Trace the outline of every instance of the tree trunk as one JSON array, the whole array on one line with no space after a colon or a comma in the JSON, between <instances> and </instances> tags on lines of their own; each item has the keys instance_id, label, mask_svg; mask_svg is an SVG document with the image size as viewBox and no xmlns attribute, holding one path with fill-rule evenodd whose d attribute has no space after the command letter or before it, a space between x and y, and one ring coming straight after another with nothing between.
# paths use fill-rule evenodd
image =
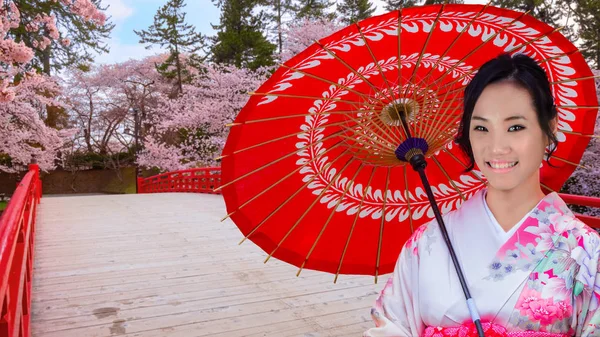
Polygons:
<instances>
[{"instance_id":1,"label":"tree trunk","mask_svg":"<svg viewBox=\"0 0 600 337\"><path fill-rule=\"evenodd\" d=\"M279 52L281 55L282 51L282 21L281 4L281 0L276 0L277 2L277 17L278 23L277 21L278 27L278 36Z\"/></svg>"},{"instance_id":2,"label":"tree trunk","mask_svg":"<svg viewBox=\"0 0 600 337\"><path fill-rule=\"evenodd\" d=\"M600 27L597 31L597 38L595 42L596 42L596 68L599 69L600 69Z\"/></svg>"}]
</instances>

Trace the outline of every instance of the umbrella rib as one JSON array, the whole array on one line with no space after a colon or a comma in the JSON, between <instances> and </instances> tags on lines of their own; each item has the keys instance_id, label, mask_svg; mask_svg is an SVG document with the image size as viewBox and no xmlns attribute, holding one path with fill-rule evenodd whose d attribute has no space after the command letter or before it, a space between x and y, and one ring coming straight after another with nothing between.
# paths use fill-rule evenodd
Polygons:
<instances>
[{"instance_id":1,"label":"umbrella rib","mask_svg":"<svg viewBox=\"0 0 600 337\"><path fill-rule=\"evenodd\" d=\"M228 127L232 127L251 124L258 123L274 121L291 118L305 117L315 115L314 113L305 113L303 114L298 114L278 116L251 120L247 120L243 122L231 123L225 125ZM335 110L333 111L327 111L326 114L336 115L346 115L348 114L353 115L359 112L367 111L365 112L374 111L375 110Z\"/></svg>"},{"instance_id":2,"label":"umbrella rib","mask_svg":"<svg viewBox=\"0 0 600 337\"><path fill-rule=\"evenodd\" d=\"M559 129L557 130L567 134L577 135L577 136L595 138L599 138L600 140L600 135L590 134L585 134L577 132L569 131L563 129Z\"/></svg>"},{"instance_id":3,"label":"umbrella rib","mask_svg":"<svg viewBox=\"0 0 600 337\"><path fill-rule=\"evenodd\" d=\"M465 27L456 37L452 43L448 46L444 52L438 59L435 64L418 84L415 85L418 89L424 81L425 82L433 73L434 69L436 69L438 65L454 45L461 38L464 33L468 31L477 18L482 15L484 11L488 8L491 3L491 0L468 22L469 23ZM428 128L424 134L426 137L433 128L432 124L432 128ZM422 92L430 88L426 87ZM445 74L441 76L448 75Z\"/></svg>"},{"instance_id":4,"label":"umbrella rib","mask_svg":"<svg viewBox=\"0 0 600 337\"><path fill-rule=\"evenodd\" d=\"M356 224L369 188L373 178L376 170L376 166L373 166L372 172L371 172L369 180L365 186L361 200L359 204L358 209L354 218L353 223L344 247L336 273L334 280L334 283L336 283L343 263L347 250L350 241L355 228Z\"/></svg>"},{"instance_id":5,"label":"umbrella rib","mask_svg":"<svg viewBox=\"0 0 600 337\"><path fill-rule=\"evenodd\" d=\"M540 185L544 188L545 188L551 192L556 192L555 190L540 182Z\"/></svg>"},{"instance_id":6,"label":"umbrella rib","mask_svg":"<svg viewBox=\"0 0 600 337\"><path fill-rule=\"evenodd\" d=\"M423 91L427 92L431 87L436 84L447 75L451 73L456 67L480 49L499 34L508 29L515 22L528 13L530 12L528 11L524 13L521 13L518 17L513 19L510 23L506 24L503 28L499 30L494 34L489 37L474 49L458 61L443 74L439 78L427 85ZM475 71L473 68L471 71L461 77L450 82L445 85L438 87L436 91L436 97L440 97L440 90L460 81ZM445 102L450 91L449 89L445 94L442 102ZM437 123L431 128L434 130L441 124ZM441 122L441 118L437 121Z\"/></svg>"},{"instance_id":7,"label":"umbrella rib","mask_svg":"<svg viewBox=\"0 0 600 337\"><path fill-rule=\"evenodd\" d=\"M381 76L387 88L390 95L394 98L394 92L389 83L384 73L384 72L370 47L368 42L364 35L360 26L356 22L355 24L359 33L370 55L378 69ZM406 140L408 137L408 131L404 127L404 123L400 123L401 127L404 132L405 138ZM397 108L396 104L392 104L392 105L399 120L400 120L400 113ZM400 130L397 127L396 130Z\"/></svg>"},{"instance_id":8,"label":"umbrella rib","mask_svg":"<svg viewBox=\"0 0 600 337\"><path fill-rule=\"evenodd\" d=\"M434 130L427 140L432 142L446 129L442 128L438 129L439 125L454 125L462 115L461 113L456 114L452 112L459 110L460 105L453 106L454 101L459 96L455 95L447 106L444 107L444 113L442 113L443 117L438 119L434 123L434 127L431 129ZM447 119L450 117L454 117L449 120ZM443 119L443 123L439 123L442 121Z\"/></svg>"},{"instance_id":9,"label":"umbrella rib","mask_svg":"<svg viewBox=\"0 0 600 337\"><path fill-rule=\"evenodd\" d=\"M517 21L530 12L531 11L526 11L528 12L521 13L518 17L514 18L511 22L507 23L504 27L489 37L466 55L455 63L452 67L448 68L441 76L426 87L425 87L424 91L428 90L435 84L436 84L447 75L451 73L458 65L480 49L499 34L505 31ZM471 72L439 88L438 89L444 88L450 85L462 80L463 78L467 76L474 71L474 68Z\"/></svg>"},{"instance_id":10,"label":"umbrella rib","mask_svg":"<svg viewBox=\"0 0 600 337\"><path fill-rule=\"evenodd\" d=\"M304 260L296 275L298 277L303 269L315 248L327 227L334 215L337 208L345 197L348 191L355 181L357 176L364 166L364 163L361 163L354 174L351 180L347 184L345 188L343 193L336 203L336 204L332 209L328 218L322 228L320 232Z\"/></svg>"},{"instance_id":11,"label":"umbrella rib","mask_svg":"<svg viewBox=\"0 0 600 337\"><path fill-rule=\"evenodd\" d=\"M455 38L451 44L447 47L443 53L438 59L435 64L417 85L421 85L425 80L429 78L433 72L433 70L437 68L437 66L446 55L462 36L466 32L467 32L476 19L483 14L484 11L488 8L491 3L491 0L468 22L468 23L465 27Z\"/></svg>"},{"instance_id":12,"label":"umbrella rib","mask_svg":"<svg viewBox=\"0 0 600 337\"><path fill-rule=\"evenodd\" d=\"M442 172L452 186L459 195L461 197L462 201L465 201L466 199L463 194L460 190L456 185L447 172L442 166L439 162L435 157L435 156L430 157Z\"/></svg>"},{"instance_id":13,"label":"umbrella rib","mask_svg":"<svg viewBox=\"0 0 600 337\"><path fill-rule=\"evenodd\" d=\"M250 92L247 94L254 96L273 96L285 98L293 98L313 100L330 101L340 102L350 104L356 104L356 103L360 104L360 102L344 100L337 98L332 98L313 96L296 95L286 94L270 93L254 92Z\"/></svg>"},{"instance_id":14,"label":"umbrella rib","mask_svg":"<svg viewBox=\"0 0 600 337\"><path fill-rule=\"evenodd\" d=\"M320 125L314 128L310 128L296 133L290 134L273 139L268 140L263 142L246 147L235 151L230 154L221 156L216 158L216 160L222 159L231 156L238 154L245 151L271 143L297 136L304 133L317 130L322 129L327 126L331 127L334 126L342 126L346 124L346 121L338 122Z\"/></svg>"},{"instance_id":15,"label":"umbrella rib","mask_svg":"<svg viewBox=\"0 0 600 337\"><path fill-rule=\"evenodd\" d=\"M404 195L407 205L408 215L411 232L411 236L414 232L414 228L413 224L412 211L410 203L410 191L409 187L408 182L407 166L405 165L403 169L404 174L405 186L405 195Z\"/></svg>"},{"instance_id":16,"label":"umbrella rib","mask_svg":"<svg viewBox=\"0 0 600 337\"><path fill-rule=\"evenodd\" d=\"M434 31L438 24L440 18L447 3L443 3L433 23L425 41L422 49L415 64L411 77L409 79L408 84L406 88L403 93L402 97L406 97L408 88L414 84L411 97L414 102L417 93L416 86L417 84L412 82L415 80L415 76L419 67L423 57L426 49L430 41ZM413 137L420 137L420 134L413 134Z\"/></svg>"},{"instance_id":17,"label":"umbrella rib","mask_svg":"<svg viewBox=\"0 0 600 337\"><path fill-rule=\"evenodd\" d=\"M371 141L371 142L375 142L380 144L384 147L379 148L382 150L387 152L394 153L395 147L395 145L392 145L392 149L386 148L386 144L381 142L376 139L371 137L372 136L367 136L367 139ZM358 121L350 116L346 116L350 119L362 127L365 125L369 125L359 121ZM358 135L362 135L363 134L349 127L347 129ZM372 125L374 125L379 128L383 133L384 131L379 126L378 122L373 122ZM394 144L390 141L388 141L388 145ZM370 129L367 126L366 130Z\"/></svg>"},{"instance_id":18,"label":"umbrella rib","mask_svg":"<svg viewBox=\"0 0 600 337\"><path fill-rule=\"evenodd\" d=\"M346 149L341 155L334 158L331 162L329 166L325 165L315 174L305 184L299 188L291 195L281 204L276 208L265 218L250 231L240 243L247 239L276 213L282 208L298 194L303 190L307 188L317 177L317 176L321 175L324 170L329 167L340 158L348 152ZM268 261L271 255L265 260L265 264Z\"/></svg>"},{"instance_id":19,"label":"umbrella rib","mask_svg":"<svg viewBox=\"0 0 600 337\"><path fill-rule=\"evenodd\" d=\"M371 124L375 126L385 135L387 135L383 129L380 126L376 118ZM355 119L349 116L347 117L356 123L362 125L360 126L368 125L361 122L359 122ZM394 150L393 148L392 152L394 151L396 146L394 144ZM398 142L401 142L401 140L397 138ZM391 140L389 143L393 144L392 143ZM369 129L368 127L365 129Z\"/></svg>"},{"instance_id":20,"label":"umbrella rib","mask_svg":"<svg viewBox=\"0 0 600 337\"><path fill-rule=\"evenodd\" d=\"M468 166L464 163L448 150L445 148L442 149L442 150L449 155L456 161L460 164L466 169L467 167ZM487 182L477 175L472 172L469 172L470 174L485 185L487 185Z\"/></svg>"},{"instance_id":21,"label":"umbrella rib","mask_svg":"<svg viewBox=\"0 0 600 337\"><path fill-rule=\"evenodd\" d=\"M375 283L377 283L378 276L379 270L380 259L384 228L385 222L387 194L388 194L389 182L391 172L391 168L388 167L387 171L387 175L384 194L382 198L382 211L380 229L378 246L376 263L375 274Z\"/></svg>"},{"instance_id":22,"label":"umbrella rib","mask_svg":"<svg viewBox=\"0 0 600 337\"><path fill-rule=\"evenodd\" d=\"M297 173L303 168L311 164L317 160L321 158L327 153L338 147L344 143L341 140L332 146L309 161L301 165L297 168L291 172L256 195L245 202L241 205L235 210L222 219L221 222L222 222L241 209L253 201L273 188L279 184L293 175ZM246 239L244 238L242 242Z\"/></svg>"},{"instance_id":23,"label":"umbrella rib","mask_svg":"<svg viewBox=\"0 0 600 337\"><path fill-rule=\"evenodd\" d=\"M556 105L556 108L571 109L596 109L600 108L600 105Z\"/></svg>"},{"instance_id":24,"label":"umbrella rib","mask_svg":"<svg viewBox=\"0 0 600 337\"><path fill-rule=\"evenodd\" d=\"M560 30L564 29L564 26L560 26L562 27L558 27L547 33L545 33L537 37L526 42L524 42L518 46L516 46L505 52L510 54L511 53L518 49L525 47L550 35L560 31Z\"/></svg>"},{"instance_id":25,"label":"umbrella rib","mask_svg":"<svg viewBox=\"0 0 600 337\"><path fill-rule=\"evenodd\" d=\"M591 169L586 166L584 166L573 162L557 156L553 155L552 155L550 159L556 159L562 162L566 163L570 165L577 166L575 167L583 169L587 170L589 170Z\"/></svg>"},{"instance_id":26,"label":"umbrella rib","mask_svg":"<svg viewBox=\"0 0 600 337\"><path fill-rule=\"evenodd\" d=\"M297 150L290 153L284 156L270 162L264 165L231 181L221 185L213 190L215 192L220 190L246 177L274 164L308 148L312 146L316 145L341 134L345 130L340 130L335 132L330 135L326 136L319 140L297 149Z\"/></svg>"},{"instance_id":27,"label":"umbrella rib","mask_svg":"<svg viewBox=\"0 0 600 337\"><path fill-rule=\"evenodd\" d=\"M398 10L398 26L397 33L398 39L397 37L398 43L398 55L397 60L398 66L397 64L398 72L398 90L403 87L402 86L402 79L401 50L401 42L402 22L402 18L403 2L401 2L400 7Z\"/></svg>"},{"instance_id":28,"label":"umbrella rib","mask_svg":"<svg viewBox=\"0 0 600 337\"><path fill-rule=\"evenodd\" d=\"M558 81L550 82L550 85L554 85L563 83L572 82L576 82L584 80L595 79L600 78L600 75L596 75L592 76L589 76L577 78L574 78L566 79Z\"/></svg>"},{"instance_id":29,"label":"umbrella rib","mask_svg":"<svg viewBox=\"0 0 600 337\"><path fill-rule=\"evenodd\" d=\"M285 65L286 64L281 64L281 67L283 67L304 75L321 81L342 88L358 95L362 97L368 99L372 97L353 89L349 87L338 83L306 72L300 70L294 67L290 67ZM382 101L374 97L376 99L383 105L386 104Z\"/></svg>"},{"instance_id":30,"label":"umbrella rib","mask_svg":"<svg viewBox=\"0 0 600 337\"><path fill-rule=\"evenodd\" d=\"M330 55L333 57L341 63L352 72L356 75L360 77L364 82L365 83L373 89L375 93L373 97L377 97L377 93L382 94L382 97L385 97L380 90L375 87L368 79L354 69L338 56L323 45L318 41L315 40L315 43L318 45ZM390 129L388 125L388 129L391 133L391 127Z\"/></svg>"},{"instance_id":31,"label":"umbrella rib","mask_svg":"<svg viewBox=\"0 0 600 337\"><path fill-rule=\"evenodd\" d=\"M265 263L270 259L281 246L283 243L289 236L292 232L301 222L304 218L322 197L326 191L330 188L339 177L342 173L355 159L351 157L346 163L335 175L327 185L323 188L319 194L313 201L310 206L306 209L302 215L290 229L277 245L275 249L271 252L265 261Z\"/></svg>"},{"instance_id":32,"label":"umbrella rib","mask_svg":"<svg viewBox=\"0 0 600 337\"><path fill-rule=\"evenodd\" d=\"M591 48L585 48L577 49L577 48L573 50L572 51L560 54L540 61L539 64L542 64L565 56L569 56L572 54L579 52L581 52Z\"/></svg>"}]
</instances>

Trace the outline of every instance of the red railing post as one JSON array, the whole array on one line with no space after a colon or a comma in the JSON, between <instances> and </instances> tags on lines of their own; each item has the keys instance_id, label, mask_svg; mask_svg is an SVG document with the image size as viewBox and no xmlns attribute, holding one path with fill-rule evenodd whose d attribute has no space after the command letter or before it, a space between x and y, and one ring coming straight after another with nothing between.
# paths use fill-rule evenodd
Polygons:
<instances>
[{"instance_id":1,"label":"red railing post","mask_svg":"<svg viewBox=\"0 0 600 337\"><path fill-rule=\"evenodd\" d=\"M39 178L39 168L34 158L29 166L29 170L23 179L18 185L0 219L0 337L30 337L30 314L33 259L36 217L37 206L41 197L41 182Z\"/></svg>"},{"instance_id":2,"label":"red railing post","mask_svg":"<svg viewBox=\"0 0 600 337\"><path fill-rule=\"evenodd\" d=\"M139 178L138 183L139 188L138 193L153 193L176 192L211 193L221 193L218 191L216 192L213 190L220 186L220 182L221 172L219 167L211 167L207 168L196 168L192 169L169 172L145 178Z\"/></svg>"}]
</instances>

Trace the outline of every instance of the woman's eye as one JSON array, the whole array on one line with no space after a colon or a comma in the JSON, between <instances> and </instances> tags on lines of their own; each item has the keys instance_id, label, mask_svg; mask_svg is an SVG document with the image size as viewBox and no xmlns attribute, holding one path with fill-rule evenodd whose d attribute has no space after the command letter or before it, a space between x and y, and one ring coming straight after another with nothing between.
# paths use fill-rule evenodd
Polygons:
<instances>
[{"instance_id":1,"label":"woman's eye","mask_svg":"<svg viewBox=\"0 0 600 337\"><path fill-rule=\"evenodd\" d=\"M514 125L509 128L509 131L519 131L523 129L524 129L526 128L520 125Z\"/></svg>"},{"instance_id":2,"label":"woman's eye","mask_svg":"<svg viewBox=\"0 0 600 337\"><path fill-rule=\"evenodd\" d=\"M473 130L478 131L487 131L487 129L485 127L481 126L475 126Z\"/></svg>"}]
</instances>

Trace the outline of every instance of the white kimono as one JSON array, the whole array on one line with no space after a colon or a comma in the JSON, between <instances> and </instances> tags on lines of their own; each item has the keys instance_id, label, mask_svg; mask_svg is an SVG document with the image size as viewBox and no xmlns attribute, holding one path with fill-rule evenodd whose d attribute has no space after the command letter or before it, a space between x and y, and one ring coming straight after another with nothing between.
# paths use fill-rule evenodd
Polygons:
<instances>
[{"instance_id":1,"label":"white kimono","mask_svg":"<svg viewBox=\"0 0 600 337\"><path fill-rule=\"evenodd\" d=\"M463 203L462 207L443 216L449 234L471 292L479 311L487 336L600 336L600 279L599 274L600 236L576 218L556 192L549 194L508 233L501 228L487 207L485 200L485 188ZM462 289L445 243L435 220L418 228L404 246L393 273L384 287L371 312L376 326L364 332L364 337L476 336Z\"/></svg>"}]
</instances>

